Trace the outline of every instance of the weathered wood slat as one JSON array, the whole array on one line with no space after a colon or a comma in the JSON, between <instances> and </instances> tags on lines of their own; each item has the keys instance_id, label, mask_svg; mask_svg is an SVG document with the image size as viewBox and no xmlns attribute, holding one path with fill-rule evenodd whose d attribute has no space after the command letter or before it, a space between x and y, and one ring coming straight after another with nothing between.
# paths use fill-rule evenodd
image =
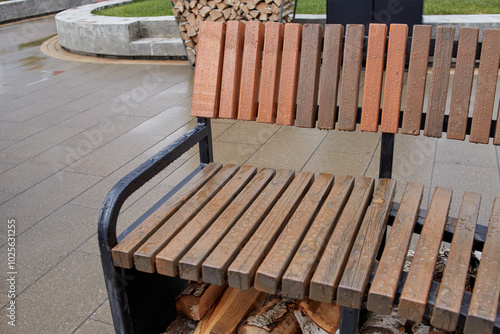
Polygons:
<instances>
[{"instance_id":1,"label":"weathered wood slat","mask_svg":"<svg viewBox=\"0 0 500 334\"><path fill-rule=\"evenodd\" d=\"M283 58L287 61L282 61L281 68L281 73L279 89L277 116L276 123L280 125L294 125L295 119L296 104L300 57L302 33L302 24L290 23L285 26L283 49Z\"/></svg>"},{"instance_id":2,"label":"weathered wood slat","mask_svg":"<svg viewBox=\"0 0 500 334\"><path fill-rule=\"evenodd\" d=\"M333 183L333 177L331 174L321 173L316 178L312 186L302 200L299 206L262 262L256 273L254 287L259 290L276 295L281 278L309 227L323 203L331 188Z\"/></svg>"},{"instance_id":3,"label":"weathered wood slat","mask_svg":"<svg viewBox=\"0 0 500 334\"><path fill-rule=\"evenodd\" d=\"M431 320L431 324L436 327L450 331L455 331L459 319L463 296L470 260L472 247L474 239L474 232L478 218L481 195L475 193L465 192L463 199L447 261Z\"/></svg>"},{"instance_id":4,"label":"weathered wood slat","mask_svg":"<svg viewBox=\"0 0 500 334\"><path fill-rule=\"evenodd\" d=\"M500 122L497 122L496 131L495 129L495 134L493 142L496 145L500 145ZM500 112L500 104L499 102L499 107L497 112L497 116Z\"/></svg>"},{"instance_id":5,"label":"weathered wood slat","mask_svg":"<svg viewBox=\"0 0 500 334\"><path fill-rule=\"evenodd\" d=\"M256 270L278 236L284 226L288 221L297 207L313 181L314 175L308 172L299 172L290 185L264 220L257 229L239 254L228 268L228 284L232 287L244 290L248 289L252 286Z\"/></svg>"},{"instance_id":6,"label":"weathered wood slat","mask_svg":"<svg viewBox=\"0 0 500 334\"><path fill-rule=\"evenodd\" d=\"M387 34L387 25L371 23L369 29L365 75L363 93L362 112L360 130L365 131L378 132L382 84L385 61L385 54Z\"/></svg>"},{"instance_id":7,"label":"weathered wood slat","mask_svg":"<svg viewBox=\"0 0 500 334\"><path fill-rule=\"evenodd\" d=\"M406 88L404 113L401 133L405 134L420 135L421 121L424 99L429 57L429 53L432 30L432 26L416 25L413 28L411 51Z\"/></svg>"},{"instance_id":8,"label":"weathered wood slat","mask_svg":"<svg viewBox=\"0 0 500 334\"><path fill-rule=\"evenodd\" d=\"M342 25L338 24L326 24L325 29L323 51L323 62L320 80L318 119L318 128L323 129L334 129L335 127L337 104L338 87L339 81L344 29Z\"/></svg>"},{"instance_id":9,"label":"weathered wood slat","mask_svg":"<svg viewBox=\"0 0 500 334\"><path fill-rule=\"evenodd\" d=\"M201 273L201 264L234 224L252 203L264 188L274 175L275 171L271 169L264 169L259 172L239 194L216 220L207 230L204 234L200 236L179 262L179 274L181 278L194 281L200 281L202 276Z\"/></svg>"},{"instance_id":10,"label":"weathered wood slat","mask_svg":"<svg viewBox=\"0 0 500 334\"><path fill-rule=\"evenodd\" d=\"M488 143L495 99L495 94L497 85L498 71L500 59L500 30L496 30L486 29L483 33L483 37L480 62L476 90L471 133L470 137L470 141L476 143Z\"/></svg>"},{"instance_id":11,"label":"weathered wood slat","mask_svg":"<svg viewBox=\"0 0 500 334\"><path fill-rule=\"evenodd\" d=\"M281 67L281 62L283 43L284 25L276 22L267 22L265 26L265 38L262 65L262 71L259 96L258 119L259 122L270 123L274 123L276 119L279 82L279 74Z\"/></svg>"},{"instance_id":12,"label":"weathered wood slat","mask_svg":"<svg viewBox=\"0 0 500 334\"><path fill-rule=\"evenodd\" d=\"M169 199L163 204L150 216L132 231L111 250L111 252L115 266L128 269L132 268L134 264L133 257L133 253L168 219L184 204L212 177L222 168L222 164L211 163L199 172L185 185Z\"/></svg>"},{"instance_id":13,"label":"weathered wood slat","mask_svg":"<svg viewBox=\"0 0 500 334\"><path fill-rule=\"evenodd\" d=\"M318 96L319 78L321 62L321 54L323 35L323 27L319 24L305 24L303 27L301 55L298 86L297 101L296 126L303 127L314 128L316 123L317 115Z\"/></svg>"},{"instance_id":14,"label":"weathered wood slat","mask_svg":"<svg viewBox=\"0 0 500 334\"><path fill-rule=\"evenodd\" d=\"M142 271L151 273L155 272L155 256L189 221L192 218L201 210L234 175L238 171L239 167L235 165L226 165L211 179L181 208L169 219L147 240L143 244L134 254L134 260L136 269Z\"/></svg>"},{"instance_id":15,"label":"weathered wood slat","mask_svg":"<svg viewBox=\"0 0 500 334\"><path fill-rule=\"evenodd\" d=\"M221 285L225 283L227 279L227 270L229 266L267 214L271 209L290 183L294 176L294 172L289 170L280 170L273 179L249 208L212 252L204 262L202 268L203 280L206 282Z\"/></svg>"},{"instance_id":16,"label":"weathered wood slat","mask_svg":"<svg viewBox=\"0 0 500 334\"><path fill-rule=\"evenodd\" d=\"M451 139L464 140L466 135L467 121L469 113L470 100L474 75L476 52L478 39L479 29L475 28L461 28L459 32L459 43L456 62L449 115L449 119L447 131L447 138Z\"/></svg>"},{"instance_id":17,"label":"weathered wood slat","mask_svg":"<svg viewBox=\"0 0 500 334\"><path fill-rule=\"evenodd\" d=\"M341 306L360 309L364 294L369 281L376 255L384 235L384 230L387 224L395 193L396 181L389 179L380 179L377 186L373 199L366 213L360 228L358 232L338 288L337 297L337 303Z\"/></svg>"},{"instance_id":18,"label":"weathered wood slat","mask_svg":"<svg viewBox=\"0 0 500 334\"><path fill-rule=\"evenodd\" d=\"M440 138L442 134L444 118L447 96L452 53L455 27L450 27L438 26L436 34L435 50L432 71L432 78L428 106L426 113L426 119L424 135L430 137L435 137Z\"/></svg>"},{"instance_id":19,"label":"weathered wood slat","mask_svg":"<svg viewBox=\"0 0 500 334\"><path fill-rule=\"evenodd\" d=\"M337 176L333 187L315 219L309 229L283 276L282 287L282 292L285 296L302 299L304 298L312 275L321 256L328 240L341 214L353 188L354 180L353 176Z\"/></svg>"},{"instance_id":20,"label":"weathered wood slat","mask_svg":"<svg viewBox=\"0 0 500 334\"><path fill-rule=\"evenodd\" d=\"M327 245L310 283L310 298L318 301L330 303L333 299L336 290L341 277L356 235L358 231L373 194L374 186L374 179L363 177L365 178L357 178L355 187L335 229L327 244Z\"/></svg>"},{"instance_id":21,"label":"weathered wood slat","mask_svg":"<svg viewBox=\"0 0 500 334\"><path fill-rule=\"evenodd\" d=\"M191 116L206 117L210 117L214 118L218 116L222 73L222 66L224 50L225 30L225 25L222 23L214 23L202 22L200 25L200 43L198 44L197 63L193 86L193 94L191 112Z\"/></svg>"},{"instance_id":22,"label":"weathered wood slat","mask_svg":"<svg viewBox=\"0 0 500 334\"><path fill-rule=\"evenodd\" d=\"M242 166L238 172L213 198L196 216L192 218L176 236L168 242L168 244L156 255L156 268L158 273L174 277L179 273L178 262L187 251L215 220L231 203L256 174L258 168L249 166ZM237 209L236 215L240 214ZM230 211L229 215L234 213ZM241 210L242 208L236 208Z\"/></svg>"},{"instance_id":23,"label":"weathered wood slat","mask_svg":"<svg viewBox=\"0 0 500 334\"><path fill-rule=\"evenodd\" d=\"M385 80L384 93L381 122L381 131L385 133L398 133L401 104L406 55L406 48L408 32L408 26L405 24L390 24L389 39L387 54L387 60Z\"/></svg>"},{"instance_id":24,"label":"weathered wood slat","mask_svg":"<svg viewBox=\"0 0 500 334\"><path fill-rule=\"evenodd\" d=\"M485 333L491 333L495 324L498 308L498 304L500 293L500 285L498 280L500 276L500 197L496 197L494 203L489 224L487 235L480 262L473 292L464 329L466 334Z\"/></svg>"},{"instance_id":25,"label":"weathered wood slat","mask_svg":"<svg viewBox=\"0 0 500 334\"><path fill-rule=\"evenodd\" d=\"M423 185L418 183L408 182L404 193L381 258L374 278L369 291L367 305L367 309L373 312L387 315L391 314L394 299L396 295L399 280L401 275L414 228L423 194Z\"/></svg>"},{"instance_id":26,"label":"weathered wood slat","mask_svg":"<svg viewBox=\"0 0 500 334\"><path fill-rule=\"evenodd\" d=\"M226 35L223 67L221 89L221 97L219 115L220 118L225 118L236 119L238 112L238 101L240 89L242 62L243 47L244 43L245 24L240 21L236 21L228 21L226 25Z\"/></svg>"},{"instance_id":27,"label":"weathered wood slat","mask_svg":"<svg viewBox=\"0 0 500 334\"><path fill-rule=\"evenodd\" d=\"M262 53L264 38L264 25L258 21L246 21L243 56L238 112L238 119L254 121L256 119L260 77Z\"/></svg>"},{"instance_id":28,"label":"weathered wood slat","mask_svg":"<svg viewBox=\"0 0 500 334\"><path fill-rule=\"evenodd\" d=\"M343 66L339 108L338 129L351 131L355 130L358 107L360 77L363 53L364 35L364 25L359 25L347 24L344 47Z\"/></svg>"},{"instance_id":29,"label":"weathered wood slat","mask_svg":"<svg viewBox=\"0 0 500 334\"><path fill-rule=\"evenodd\" d=\"M421 322L424 314L432 280L434 268L439 251L450 206L452 193L451 189L437 187L434 192L427 215L417 246L416 250L400 299L399 304L398 315L404 318L417 322Z\"/></svg>"}]
</instances>

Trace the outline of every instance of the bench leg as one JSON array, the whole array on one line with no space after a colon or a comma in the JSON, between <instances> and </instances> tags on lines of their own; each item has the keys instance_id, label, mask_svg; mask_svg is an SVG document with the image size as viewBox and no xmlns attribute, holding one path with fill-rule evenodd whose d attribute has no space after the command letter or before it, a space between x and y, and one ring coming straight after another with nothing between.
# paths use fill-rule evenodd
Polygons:
<instances>
[{"instance_id":1,"label":"bench leg","mask_svg":"<svg viewBox=\"0 0 500 334\"><path fill-rule=\"evenodd\" d=\"M347 307L341 307L340 331L340 332L340 334L354 334L358 333L359 321L360 310Z\"/></svg>"}]
</instances>

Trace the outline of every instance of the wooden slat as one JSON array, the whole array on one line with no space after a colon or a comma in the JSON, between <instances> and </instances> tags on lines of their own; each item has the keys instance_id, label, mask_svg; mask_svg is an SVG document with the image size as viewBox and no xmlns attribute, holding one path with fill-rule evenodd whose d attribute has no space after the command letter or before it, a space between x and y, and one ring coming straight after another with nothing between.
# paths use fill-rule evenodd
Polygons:
<instances>
[{"instance_id":1,"label":"wooden slat","mask_svg":"<svg viewBox=\"0 0 500 334\"><path fill-rule=\"evenodd\" d=\"M372 197L374 188L374 180L370 178L357 178L355 187L343 212L340 219L331 236L310 283L310 298L322 302L333 302L334 294L340 280L357 232Z\"/></svg>"},{"instance_id":2,"label":"wooden slat","mask_svg":"<svg viewBox=\"0 0 500 334\"><path fill-rule=\"evenodd\" d=\"M134 260L136 269L142 271L151 273L155 272L155 256L189 221L193 217L197 214L234 175L238 171L239 167L235 165L226 165L209 181L180 209L169 219L147 240L143 244L134 254Z\"/></svg>"},{"instance_id":3,"label":"wooden slat","mask_svg":"<svg viewBox=\"0 0 500 334\"><path fill-rule=\"evenodd\" d=\"M399 305L398 315L404 318L417 322L421 322L424 314L432 280L434 267L436 262L444 231L450 205L452 192L451 189L437 187L434 192L427 215L417 246L413 260L400 298Z\"/></svg>"},{"instance_id":4,"label":"wooden slat","mask_svg":"<svg viewBox=\"0 0 500 334\"><path fill-rule=\"evenodd\" d=\"M392 206L393 199L395 194L396 181L389 179L380 179L370 206L367 211L353 246L341 280L339 284L337 295L337 303L341 306L360 309L365 290L368 284L377 252L380 246L384 233Z\"/></svg>"},{"instance_id":5,"label":"wooden slat","mask_svg":"<svg viewBox=\"0 0 500 334\"><path fill-rule=\"evenodd\" d=\"M497 125L496 127L494 139L493 143L496 145L500 145L500 122L497 121ZM497 115L500 114L500 102L499 104L499 109L498 107Z\"/></svg>"},{"instance_id":6,"label":"wooden slat","mask_svg":"<svg viewBox=\"0 0 500 334\"><path fill-rule=\"evenodd\" d=\"M476 143L488 143L495 99L495 93L497 84L498 72L500 57L500 30L494 30L486 29L483 33L483 37L480 62L476 90L471 133L470 137L470 141Z\"/></svg>"},{"instance_id":7,"label":"wooden slat","mask_svg":"<svg viewBox=\"0 0 500 334\"><path fill-rule=\"evenodd\" d=\"M238 108L238 101L240 89L241 74L245 24L240 21L236 21L232 20L227 22L226 27L226 35L222 76L219 118L225 118L236 119Z\"/></svg>"},{"instance_id":8,"label":"wooden slat","mask_svg":"<svg viewBox=\"0 0 500 334\"><path fill-rule=\"evenodd\" d=\"M179 274L181 278L194 281L201 281L201 266L202 262L210 253L225 235L228 231L252 203L264 188L274 175L275 171L272 169L262 169L239 194L216 220L207 230L204 234L200 236L193 246L187 252L182 258L179 263Z\"/></svg>"},{"instance_id":9,"label":"wooden slat","mask_svg":"<svg viewBox=\"0 0 500 334\"><path fill-rule=\"evenodd\" d=\"M278 102L277 117L276 123L280 125L293 125L295 121L296 102L297 94L297 89L299 70L302 30L302 24L290 23L285 25L284 41L283 46L283 58L287 61L282 61L281 65Z\"/></svg>"},{"instance_id":10,"label":"wooden slat","mask_svg":"<svg viewBox=\"0 0 500 334\"><path fill-rule=\"evenodd\" d=\"M353 176L338 176L332 189L311 226L310 226L304 239L300 245L283 277L283 294L286 296L296 296L296 298L303 299L311 277L317 263L324 250L327 241L332 231L336 224L353 188L354 180Z\"/></svg>"},{"instance_id":11,"label":"wooden slat","mask_svg":"<svg viewBox=\"0 0 500 334\"><path fill-rule=\"evenodd\" d=\"M498 304L500 293L500 285L498 279L500 276L500 197L496 197L494 202L485 243L482 254L475 282L472 298L469 305L468 315L464 329L466 334L485 333L492 333L498 309Z\"/></svg>"},{"instance_id":12,"label":"wooden slat","mask_svg":"<svg viewBox=\"0 0 500 334\"><path fill-rule=\"evenodd\" d=\"M342 78L340 95L338 129L351 131L355 130L358 107L360 77L363 53L364 35L364 25L358 25L348 24L346 30L345 42L344 49Z\"/></svg>"},{"instance_id":13,"label":"wooden slat","mask_svg":"<svg viewBox=\"0 0 500 334\"><path fill-rule=\"evenodd\" d=\"M219 171L222 166L221 164L211 163L199 172L187 183L178 191L155 211L152 215L145 219L138 227L133 230L111 250L111 252L115 266L130 269L134 265L133 257L133 253L168 219L185 203L212 177Z\"/></svg>"},{"instance_id":14,"label":"wooden slat","mask_svg":"<svg viewBox=\"0 0 500 334\"><path fill-rule=\"evenodd\" d=\"M254 202L223 239L204 262L202 267L203 281L209 283L221 285L225 283L227 279L227 270L229 266L267 214L278 200L292 180L294 176L294 172L289 170L280 170L273 179Z\"/></svg>"},{"instance_id":15,"label":"wooden slat","mask_svg":"<svg viewBox=\"0 0 500 334\"><path fill-rule=\"evenodd\" d=\"M408 31L408 26L405 24L391 24L389 31L389 40L387 54L387 60L382 111L381 124L381 131L385 133L398 133L401 105L401 100L405 68L406 50Z\"/></svg>"},{"instance_id":16,"label":"wooden slat","mask_svg":"<svg viewBox=\"0 0 500 334\"><path fill-rule=\"evenodd\" d=\"M317 176L315 181L307 193L302 200L299 206L285 227L269 252L263 261L256 273L254 287L259 290L272 294L276 294L281 278L309 227L323 203L331 188L333 183L333 176L330 174L322 173Z\"/></svg>"},{"instance_id":17,"label":"wooden slat","mask_svg":"<svg viewBox=\"0 0 500 334\"><path fill-rule=\"evenodd\" d=\"M222 66L224 50L225 30L225 24L216 22L200 22L199 40L197 58L193 88L193 94L191 112L191 116L204 117L210 117L214 118L218 116L222 71Z\"/></svg>"},{"instance_id":18,"label":"wooden slat","mask_svg":"<svg viewBox=\"0 0 500 334\"><path fill-rule=\"evenodd\" d=\"M174 277L179 273L178 262L182 257L195 242L201 234L203 234L214 221L239 194L250 181L257 172L257 168L249 166L242 166L238 172L213 198L200 212L187 223L184 227L156 256L156 268L158 273ZM240 206L236 211L241 210Z\"/></svg>"},{"instance_id":19,"label":"wooden slat","mask_svg":"<svg viewBox=\"0 0 500 334\"><path fill-rule=\"evenodd\" d=\"M474 75L476 52L478 39L479 29L475 28L461 28L459 32L459 43L456 62L451 100L447 133L447 138L450 139L464 140L466 135L467 121L469 113L470 100Z\"/></svg>"},{"instance_id":20,"label":"wooden slat","mask_svg":"<svg viewBox=\"0 0 500 334\"><path fill-rule=\"evenodd\" d=\"M229 267L228 270L228 284L232 287L244 290L249 289L252 285L256 270L278 236L284 226L292 215L312 183L314 177L312 173L306 172L299 172L290 185L267 216Z\"/></svg>"},{"instance_id":21,"label":"wooden slat","mask_svg":"<svg viewBox=\"0 0 500 334\"><path fill-rule=\"evenodd\" d=\"M443 276L440 285L439 291L431 320L431 324L436 327L450 331L455 331L459 319L462 302L470 260L471 252L474 239L474 232L478 218L481 195L465 191L463 199L447 261Z\"/></svg>"},{"instance_id":22,"label":"wooden slat","mask_svg":"<svg viewBox=\"0 0 500 334\"><path fill-rule=\"evenodd\" d=\"M449 27L439 26L437 29L432 71L432 78L428 106L426 113L426 119L424 135L430 137L435 137L440 138L442 133L449 81L451 61L455 28Z\"/></svg>"},{"instance_id":23,"label":"wooden slat","mask_svg":"<svg viewBox=\"0 0 500 334\"><path fill-rule=\"evenodd\" d=\"M276 22L267 22L265 26L265 38L263 54L261 79L259 96L258 119L259 122L270 123L274 123L276 119L279 82L279 72L281 68L281 61L283 45L284 25Z\"/></svg>"},{"instance_id":24,"label":"wooden slat","mask_svg":"<svg viewBox=\"0 0 500 334\"><path fill-rule=\"evenodd\" d=\"M296 126L312 128L315 127L317 115L318 96L319 78L321 62L321 54L323 34L323 27L319 24L305 24L303 27L301 55L298 86L297 103Z\"/></svg>"},{"instance_id":25,"label":"wooden slat","mask_svg":"<svg viewBox=\"0 0 500 334\"><path fill-rule=\"evenodd\" d=\"M368 295L367 309L373 312L387 315L391 314L392 308L398 285L399 279L401 275L414 228L423 194L423 185L418 183L408 182L404 193L387 241Z\"/></svg>"},{"instance_id":26,"label":"wooden slat","mask_svg":"<svg viewBox=\"0 0 500 334\"><path fill-rule=\"evenodd\" d=\"M430 44L432 31L432 26L416 25L413 27L412 42L406 89L404 113L401 133L405 134L420 135L421 122L426 82L428 65Z\"/></svg>"},{"instance_id":27,"label":"wooden slat","mask_svg":"<svg viewBox=\"0 0 500 334\"><path fill-rule=\"evenodd\" d=\"M239 102L238 113L238 119L245 120L256 120L261 66L262 50L264 39L264 25L258 21L246 21L242 67Z\"/></svg>"},{"instance_id":28,"label":"wooden slat","mask_svg":"<svg viewBox=\"0 0 500 334\"><path fill-rule=\"evenodd\" d=\"M385 54L387 34L387 25L371 23L369 27L369 31L366 64L364 86L363 91L362 114L361 118L360 131L366 131L377 132L378 130L380 107L382 84L385 60Z\"/></svg>"},{"instance_id":29,"label":"wooden slat","mask_svg":"<svg viewBox=\"0 0 500 334\"><path fill-rule=\"evenodd\" d=\"M338 24L326 24L323 49L323 61L320 82L318 118L318 123L317 125L319 129L334 129L335 127L337 104L337 99L342 51L344 29L342 25Z\"/></svg>"}]
</instances>

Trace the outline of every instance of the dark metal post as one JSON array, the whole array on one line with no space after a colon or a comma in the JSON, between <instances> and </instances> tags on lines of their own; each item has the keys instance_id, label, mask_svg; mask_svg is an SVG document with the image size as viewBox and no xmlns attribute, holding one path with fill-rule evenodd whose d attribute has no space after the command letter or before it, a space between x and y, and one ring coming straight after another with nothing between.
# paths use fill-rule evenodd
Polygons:
<instances>
[{"instance_id":1,"label":"dark metal post","mask_svg":"<svg viewBox=\"0 0 500 334\"><path fill-rule=\"evenodd\" d=\"M341 307L340 331L340 334L354 334L358 333L359 321L359 316L360 310L347 307Z\"/></svg>"},{"instance_id":2,"label":"dark metal post","mask_svg":"<svg viewBox=\"0 0 500 334\"><path fill-rule=\"evenodd\" d=\"M199 145L200 163L205 165L209 163L213 162L213 153L212 140L211 127L211 123L209 118L198 118L198 125L202 125L206 127L205 131L206 135L203 139L200 140Z\"/></svg>"},{"instance_id":3,"label":"dark metal post","mask_svg":"<svg viewBox=\"0 0 500 334\"><path fill-rule=\"evenodd\" d=\"M395 135L391 133L382 133L381 148L380 159L379 178L392 178L392 170L394 151L394 147Z\"/></svg>"}]
</instances>

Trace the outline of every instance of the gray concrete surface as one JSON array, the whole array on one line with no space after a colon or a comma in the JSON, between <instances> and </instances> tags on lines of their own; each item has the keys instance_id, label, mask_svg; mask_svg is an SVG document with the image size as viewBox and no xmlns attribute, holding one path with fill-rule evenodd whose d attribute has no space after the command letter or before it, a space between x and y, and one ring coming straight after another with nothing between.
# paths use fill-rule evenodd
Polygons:
<instances>
[{"instance_id":1,"label":"gray concrete surface","mask_svg":"<svg viewBox=\"0 0 500 334\"><path fill-rule=\"evenodd\" d=\"M113 327L100 265L96 233L100 206L111 187L122 177L196 124L190 114L193 73L185 61L176 65L120 64L65 61L48 57L41 53L38 45L28 43L46 38L56 33L54 17L0 26L0 282L0 333L113 333ZM254 164L258 166L376 177L378 167L377 154L380 148L380 134L356 132L323 131L245 122L213 121L215 160L224 163ZM408 180L422 182L426 188L422 207L427 207L434 188L440 186L454 188L452 213L456 215L464 190L483 193L481 224L486 224L494 196L500 195L499 148L492 145L477 145L431 138L396 135L397 158L394 173L399 199ZM125 203L119 225L121 231L173 187L199 163L195 150L191 150L149 183ZM16 220L16 327L8 325L8 238L8 220Z\"/></svg>"},{"instance_id":2,"label":"gray concrete surface","mask_svg":"<svg viewBox=\"0 0 500 334\"><path fill-rule=\"evenodd\" d=\"M97 2L97 0L45 0L41 1L37 0L11 0L13 1L0 2L0 22L32 17L56 12L70 8L88 4Z\"/></svg>"}]
</instances>

